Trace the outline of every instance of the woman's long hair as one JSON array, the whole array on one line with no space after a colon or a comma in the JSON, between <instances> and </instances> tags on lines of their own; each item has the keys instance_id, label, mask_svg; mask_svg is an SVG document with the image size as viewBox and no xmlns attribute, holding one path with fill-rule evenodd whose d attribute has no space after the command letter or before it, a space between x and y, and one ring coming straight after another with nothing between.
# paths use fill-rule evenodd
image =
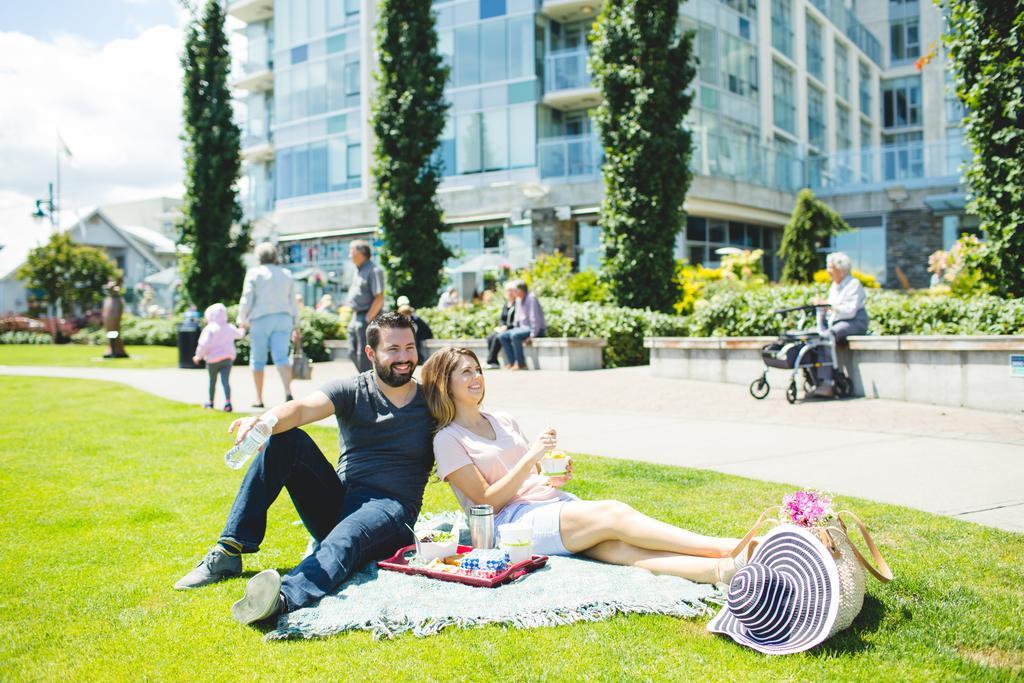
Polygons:
<instances>
[{"instance_id":1,"label":"woman's long hair","mask_svg":"<svg viewBox=\"0 0 1024 683\"><path fill-rule=\"evenodd\" d=\"M421 368L421 384L430 411L436 423L435 431L439 431L454 420L456 411L449 384L451 375L463 358L470 358L480 370L479 359L471 349L460 347L445 347L434 353ZM483 402L483 395L479 401Z\"/></svg>"}]
</instances>

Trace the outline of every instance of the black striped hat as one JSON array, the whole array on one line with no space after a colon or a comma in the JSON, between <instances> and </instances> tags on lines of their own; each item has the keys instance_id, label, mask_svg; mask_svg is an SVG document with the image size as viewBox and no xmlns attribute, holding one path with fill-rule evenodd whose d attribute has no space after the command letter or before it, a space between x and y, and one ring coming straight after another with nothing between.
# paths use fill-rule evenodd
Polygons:
<instances>
[{"instance_id":1,"label":"black striped hat","mask_svg":"<svg viewBox=\"0 0 1024 683\"><path fill-rule=\"evenodd\" d=\"M737 642L767 654L788 654L807 650L817 645L829 636L839 610L840 586L835 562L822 542L807 529L792 525L783 525L772 530L758 546L750 562L736 573L729 586L726 605L708 625L709 631L726 634Z\"/></svg>"}]
</instances>

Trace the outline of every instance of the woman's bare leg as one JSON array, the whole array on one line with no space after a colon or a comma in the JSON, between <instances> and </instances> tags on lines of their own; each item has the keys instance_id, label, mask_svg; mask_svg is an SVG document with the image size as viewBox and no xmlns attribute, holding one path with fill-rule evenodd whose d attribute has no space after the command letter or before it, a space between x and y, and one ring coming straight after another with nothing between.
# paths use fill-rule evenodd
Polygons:
<instances>
[{"instance_id":1,"label":"woman's bare leg","mask_svg":"<svg viewBox=\"0 0 1024 683\"><path fill-rule=\"evenodd\" d=\"M656 573L676 576L700 583L728 583L736 571L735 562L730 558L718 558L698 557L636 547L622 541L612 540L602 542L584 551L583 554L593 559L611 564L640 567Z\"/></svg>"},{"instance_id":2,"label":"woman's bare leg","mask_svg":"<svg viewBox=\"0 0 1024 683\"><path fill-rule=\"evenodd\" d=\"M560 532L563 543L568 550L575 553L582 552L606 541L623 541L632 546L648 550L701 557L720 558L729 554L738 543L740 539L703 536L651 518L618 501L570 501L562 506L560 518Z\"/></svg>"}]
</instances>

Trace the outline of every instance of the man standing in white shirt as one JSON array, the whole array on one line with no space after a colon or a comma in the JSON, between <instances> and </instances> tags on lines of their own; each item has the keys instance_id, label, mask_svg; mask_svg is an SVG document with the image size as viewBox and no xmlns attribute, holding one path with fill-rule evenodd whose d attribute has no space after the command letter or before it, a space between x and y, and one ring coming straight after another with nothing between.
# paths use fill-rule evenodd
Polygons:
<instances>
[{"instance_id":1,"label":"man standing in white shirt","mask_svg":"<svg viewBox=\"0 0 1024 683\"><path fill-rule=\"evenodd\" d=\"M865 307L866 295L862 284L851 275L852 267L850 259L845 253L837 252L828 255L826 269L832 281L828 291L827 299L814 299L815 305L827 305L828 309L819 309L819 328L831 330L836 343L844 342L848 336L866 333L869 321ZM832 396L832 367L823 366L818 369L818 388L816 395Z\"/></svg>"}]
</instances>

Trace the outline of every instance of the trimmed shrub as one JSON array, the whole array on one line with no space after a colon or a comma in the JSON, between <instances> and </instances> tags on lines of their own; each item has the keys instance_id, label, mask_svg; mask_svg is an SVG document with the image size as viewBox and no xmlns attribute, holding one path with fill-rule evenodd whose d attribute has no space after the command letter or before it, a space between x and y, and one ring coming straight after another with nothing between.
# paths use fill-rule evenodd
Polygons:
<instances>
[{"instance_id":1,"label":"trimmed shrub","mask_svg":"<svg viewBox=\"0 0 1024 683\"><path fill-rule=\"evenodd\" d=\"M46 333L31 332L23 331L5 331L0 333L0 345L17 344L24 344L47 345L53 343L50 335Z\"/></svg>"},{"instance_id":2,"label":"trimmed shrub","mask_svg":"<svg viewBox=\"0 0 1024 683\"><path fill-rule=\"evenodd\" d=\"M126 315L122 318L121 329L121 337L126 345L144 345L177 346L177 325L182 320L180 316L169 319L159 318L144 318L130 315ZM72 336L72 342L96 345L107 345L106 332L101 328L84 328Z\"/></svg>"},{"instance_id":3,"label":"trimmed shrub","mask_svg":"<svg viewBox=\"0 0 1024 683\"><path fill-rule=\"evenodd\" d=\"M870 319L869 332L878 335L925 335L948 334L977 335L1005 335L1024 334L1024 299L1007 300L992 296L977 296L969 299L923 294L910 294L881 290L868 290L866 307ZM780 316L772 312L777 309L808 304L816 297L825 297L827 289L823 286L809 285L769 287L743 292L721 292L707 300L697 303L690 321L690 336L746 336L775 335L786 329L812 326L814 321L811 315L802 320L798 312Z\"/></svg>"},{"instance_id":4,"label":"trimmed shrub","mask_svg":"<svg viewBox=\"0 0 1024 683\"><path fill-rule=\"evenodd\" d=\"M585 337L604 338L608 342L603 355L603 366L607 368L647 364L650 352L642 346L644 336L685 336L687 332L687 320L680 316L659 313L644 309L634 309L604 305L591 302L578 303L560 299L544 298L542 302L549 337ZM421 309L417 312L429 324L436 338L484 338L493 331L498 319L500 304L443 309Z\"/></svg>"},{"instance_id":5,"label":"trimmed shrub","mask_svg":"<svg viewBox=\"0 0 1024 683\"><path fill-rule=\"evenodd\" d=\"M324 339L345 339L345 333L336 314L327 312L317 312L307 307L300 312L300 326L303 351L314 363L330 360L330 354L324 345ZM235 363L239 365L249 363L250 345L248 335L236 342L237 355ZM228 308L228 320L236 320L238 307L236 303Z\"/></svg>"}]
</instances>

